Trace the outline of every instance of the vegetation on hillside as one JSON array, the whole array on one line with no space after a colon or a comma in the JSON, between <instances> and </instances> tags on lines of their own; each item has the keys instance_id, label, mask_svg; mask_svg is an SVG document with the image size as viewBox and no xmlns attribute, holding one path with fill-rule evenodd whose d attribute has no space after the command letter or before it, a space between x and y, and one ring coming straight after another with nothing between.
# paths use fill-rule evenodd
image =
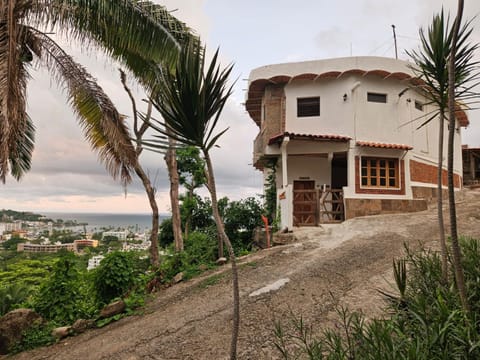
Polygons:
<instances>
[{"instance_id":1,"label":"vegetation on hillside","mask_svg":"<svg viewBox=\"0 0 480 360\"><path fill-rule=\"evenodd\" d=\"M425 250L418 252L411 252L407 249L406 258L394 261L394 270L397 289L391 293L383 292L388 305L384 316L370 320L363 313L351 312L345 308L338 308L339 319L335 328L320 331L320 335L314 335L313 330L314 324L306 324L300 316L292 315L290 321L278 321L274 331L275 344L281 358L286 359L309 359L313 360L328 359L423 359L427 360L446 359L480 359L480 286L478 280L480 276L480 240L476 239L462 238L461 243L463 254L462 266L464 270L467 295L471 305L471 311L467 312L463 309L460 297L455 287L444 283L442 279L442 271L441 256L436 252ZM449 270L453 272L453 265L450 257Z\"/></svg>"}]
</instances>

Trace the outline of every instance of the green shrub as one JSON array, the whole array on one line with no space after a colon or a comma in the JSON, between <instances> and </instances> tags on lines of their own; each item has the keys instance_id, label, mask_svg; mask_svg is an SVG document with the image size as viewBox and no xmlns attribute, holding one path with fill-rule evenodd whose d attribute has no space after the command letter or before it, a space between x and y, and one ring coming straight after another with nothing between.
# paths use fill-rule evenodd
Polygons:
<instances>
[{"instance_id":1,"label":"green shrub","mask_svg":"<svg viewBox=\"0 0 480 360\"><path fill-rule=\"evenodd\" d=\"M191 233L184 243L185 249L186 255L187 253L189 263L198 265L203 264L208 265L214 263L216 259L217 253L217 247L216 232L214 236L210 233L196 231Z\"/></svg>"},{"instance_id":2,"label":"green shrub","mask_svg":"<svg viewBox=\"0 0 480 360\"><path fill-rule=\"evenodd\" d=\"M40 314L47 319L55 321L60 324L70 323L79 318L87 318L93 315L95 308L86 278L78 271L78 264L74 254L67 254L59 259L54 265L51 277L41 284L38 292L34 297L32 303L33 308Z\"/></svg>"},{"instance_id":3,"label":"green shrub","mask_svg":"<svg viewBox=\"0 0 480 360\"><path fill-rule=\"evenodd\" d=\"M58 325L53 322L37 325L29 329L23 333L23 337L21 341L14 346L11 353L17 353L28 350L33 349L37 347L53 344L56 340L51 334L53 329Z\"/></svg>"},{"instance_id":4,"label":"green shrub","mask_svg":"<svg viewBox=\"0 0 480 360\"><path fill-rule=\"evenodd\" d=\"M163 282L169 282L178 273L183 272L185 280L201 273L200 265L204 265L208 268L214 267L217 253L217 242L215 236L204 232L195 231L191 233L184 243L184 252L176 253L171 249L172 254L164 257L159 269L159 275Z\"/></svg>"},{"instance_id":5,"label":"green shrub","mask_svg":"<svg viewBox=\"0 0 480 360\"><path fill-rule=\"evenodd\" d=\"M134 266L135 260L134 261L135 254L131 252L119 252L117 251L107 254L98 267L94 271L93 279L95 290L97 294L97 300L102 304L108 303L113 299L124 295L134 286L137 273Z\"/></svg>"},{"instance_id":6,"label":"green shrub","mask_svg":"<svg viewBox=\"0 0 480 360\"><path fill-rule=\"evenodd\" d=\"M22 303L26 301L31 292L31 288L27 286L17 283L9 285L0 287L0 316L2 316L11 310L15 309L17 307Z\"/></svg>"},{"instance_id":7,"label":"green shrub","mask_svg":"<svg viewBox=\"0 0 480 360\"><path fill-rule=\"evenodd\" d=\"M174 242L173 226L172 222L172 218L170 217L171 218L167 218L162 221L159 227L158 239L159 245L165 248L167 247Z\"/></svg>"}]
</instances>

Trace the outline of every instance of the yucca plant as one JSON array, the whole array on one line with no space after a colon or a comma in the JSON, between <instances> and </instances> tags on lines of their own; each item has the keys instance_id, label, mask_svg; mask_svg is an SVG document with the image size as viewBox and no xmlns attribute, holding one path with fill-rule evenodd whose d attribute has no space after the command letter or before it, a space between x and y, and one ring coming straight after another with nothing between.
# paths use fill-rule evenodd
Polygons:
<instances>
[{"instance_id":1,"label":"yucca plant","mask_svg":"<svg viewBox=\"0 0 480 360\"><path fill-rule=\"evenodd\" d=\"M418 77L423 81L420 90L428 100L428 104L434 104L434 110L426 115L426 118L418 128L422 127L437 118L439 123L437 177L437 212L442 260L443 281L448 282L448 265L443 214L443 179L444 135L445 119L447 115L449 94L448 63L452 45L453 30L449 22L449 18L444 16L443 10L438 14L434 15L431 24L426 31L421 27L419 33L421 44L419 50L407 51L414 64L411 68ZM459 49L455 64L455 77L452 86L456 100L467 106L471 106L476 102L473 87L477 85L477 76L473 70L477 64L471 61L471 56L478 46L467 43L472 31L471 23L467 22L461 28L459 36Z\"/></svg>"},{"instance_id":2,"label":"yucca plant","mask_svg":"<svg viewBox=\"0 0 480 360\"><path fill-rule=\"evenodd\" d=\"M233 64L222 70L218 62L218 49L214 55L209 66L205 66L204 49L199 42L193 42L184 47L174 72L164 72L158 84L158 91L152 99L154 105L159 111L162 116L163 120L152 121L151 128L157 133L155 139L144 142L145 146L157 151L164 151L169 145L165 138L172 138L182 144L199 148L205 160L207 176L207 187L211 196L212 210L216 225L219 242L219 255L223 257L223 250L222 243L226 246L232 267L233 297L234 301L232 338L230 352L230 359L236 359L236 351L240 319L239 308L239 295L238 278L235 255L230 240L225 232L225 228L219 211L213 165L210 155L210 151L227 129L217 130L217 126L223 109L232 91L232 85L228 85L228 78L232 70Z\"/></svg>"}]
</instances>

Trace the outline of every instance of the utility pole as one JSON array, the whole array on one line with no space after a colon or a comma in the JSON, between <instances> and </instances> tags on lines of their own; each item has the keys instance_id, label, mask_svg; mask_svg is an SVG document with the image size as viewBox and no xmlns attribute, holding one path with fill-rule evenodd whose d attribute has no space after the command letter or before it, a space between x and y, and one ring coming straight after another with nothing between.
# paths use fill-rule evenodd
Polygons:
<instances>
[{"instance_id":1,"label":"utility pole","mask_svg":"<svg viewBox=\"0 0 480 360\"><path fill-rule=\"evenodd\" d=\"M395 52L395 58L398 59L397 42L395 29L395 25L392 24L391 26L392 26L394 42Z\"/></svg>"}]
</instances>

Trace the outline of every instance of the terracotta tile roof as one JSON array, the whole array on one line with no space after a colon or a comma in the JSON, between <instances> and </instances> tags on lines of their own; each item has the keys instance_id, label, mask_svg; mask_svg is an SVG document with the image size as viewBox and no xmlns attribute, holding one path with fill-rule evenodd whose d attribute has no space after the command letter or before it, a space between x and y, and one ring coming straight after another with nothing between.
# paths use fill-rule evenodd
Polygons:
<instances>
[{"instance_id":1,"label":"terracotta tile roof","mask_svg":"<svg viewBox=\"0 0 480 360\"><path fill-rule=\"evenodd\" d=\"M368 147L380 148L393 149L405 150L409 150L413 149L413 147L409 145L401 144L393 144L385 143L373 142L361 141L357 141L356 144L357 146Z\"/></svg>"},{"instance_id":2,"label":"terracotta tile roof","mask_svg":"<svg viewBox=\"0 0 480 360\"><path fill-rule=\"evenodd\" d=\"M345 142L350 141L351 137L341 135L325 134L302 134L287 132L283 132L285 133L271 137L268 142L268 146L273 144L278 143L278 144L282 142L284 138L288 136L291 139L302 140L325 141Z\"/></svg>"}]
</instances>

